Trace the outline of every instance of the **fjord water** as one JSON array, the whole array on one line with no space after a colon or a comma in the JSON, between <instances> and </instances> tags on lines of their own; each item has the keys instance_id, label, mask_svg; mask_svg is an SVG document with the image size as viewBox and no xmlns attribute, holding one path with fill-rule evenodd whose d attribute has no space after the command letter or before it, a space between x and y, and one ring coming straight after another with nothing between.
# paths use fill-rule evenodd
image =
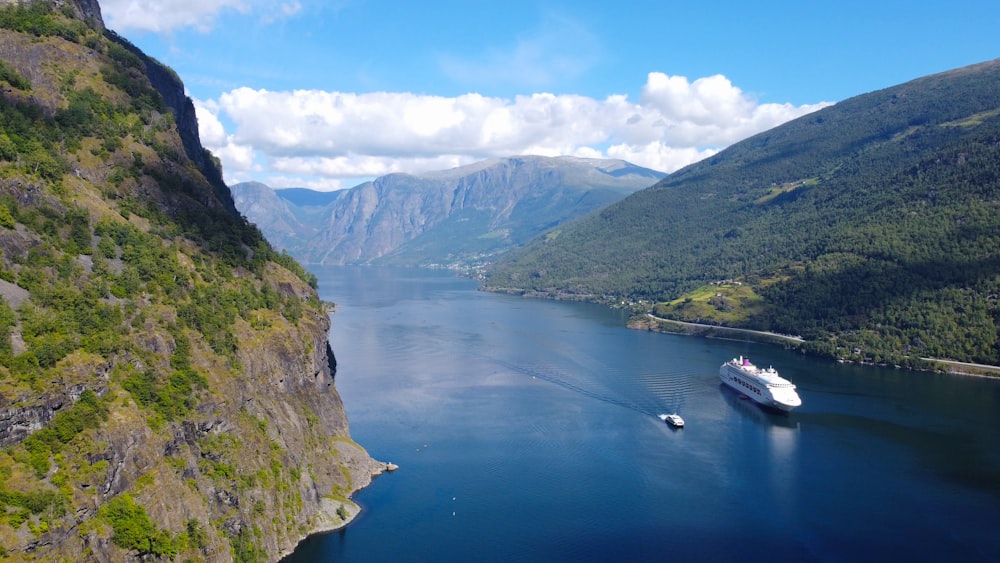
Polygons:
<instances>
[{"instance_id":1,"label":"fjord water","mask_svg":"<svg viewBox=\"0 0 1000 563\"><path fill-rule=\"evenodd\" d=\"M475 283L440 271L315 267L321 297L339 304L332 317L331 342L339 363L336 378L355 440L378 459L399 464L400 470L381 476L354 497L364 511L347 529L306 539L287 561L576 561L877 560L958 561L997 560L1000 550L1000 381L841 364L807 357L773 346L626 330L622 313L593 305L535 300L478 292ZM787 416L767 412L718 384L720 363L741 354L776 369L797 384L804 406ZM688 425L678 431L667 426L655 415L677 411Z\"/></svg>"}]
</instances>

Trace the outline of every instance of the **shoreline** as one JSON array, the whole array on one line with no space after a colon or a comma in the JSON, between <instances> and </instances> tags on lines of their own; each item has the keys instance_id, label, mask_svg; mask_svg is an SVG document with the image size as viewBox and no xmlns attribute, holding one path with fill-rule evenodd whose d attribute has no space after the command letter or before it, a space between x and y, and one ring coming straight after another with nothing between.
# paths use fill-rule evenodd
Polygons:
<instances>
[{"instance_id":1,"label":"shoreline","mask_svg":"<svg viewBox=\"0 0 1000 563\"><path fill-rule=\"evenodd\" d=\"M714 338L726 338L725 334L742 336L744 340L769 344L779 344L785 347L796 348L806 340L799 337L761 331L695 323L666 319L646 313L647 320L628 320L626 327L632 329L663 333ZM939 368L941 372L951 375L997 379L1000 375L1000 366L977 364L937 358L919 358ZM838 359L842 363L859 363L863 365L879 365ZM663 325L674 325L678 330L665 329ZM960 370L961 366L968 370ZM890 363L885 365L891 367Z\"/></svg>"},{"instance_id":2,"label":"shoreline","mask_svg":"<svg viewBox=\"0 0 1000 563\"><path fill-rule=\"evenodd\" d=\"M359 515L362 510L361 506L349 498L341 500L330 498L323 498L320 502L321 507L318 513L317 523L309 533L307 533L299 543L315 535L321 535L337 531L344 528L349 524ZM336 512L342 505L347 516L342 519Z\"/></svg>"},{"instance_id":3,"label":"shoreline","mask_svg":"<svg viewBox=\"0 0 1000 563\"><path fill-rule=\"evenodd\" d=\"M290 551L278 553L278 562L283 561L294 553L303 542L313 537L333 533L343 529L353 522L362 511L362 507L352 499L354 494L372 484L376 478L386 473L390 473L398 469L398 465L390 462L373 461L370 477L366 484L350 492L350 496L344 499L335 499L331 497L324 497L320 499L320 506L316 514L316 523L294 545ZM346 516L342 518L337 512L342 506Z\"/></svg>"},{"instance_id":4,"label":"shoreline","mask_svg":"<svg viewBox=\"0 0 1000 563\"><path fill-rule=\"evenodd\" d=\"M994 366L983 364L977 364L937 358L921 358L922 360L939 365L952 366L952 368L947 369L946 373L954 375L958 375L970 377L977 377L995 379L1000 377L1000 366ZM960 371L953 368L959 366L964 366L980 371Z\"/></svg>"},{"instance_id":5,"label":"shoreline","mask_svg":"<svg viewBox=\"0 0 1000 563\"><path fill-rule=\"evenodd\" d=\"M362 511L362 507L350 499L342 500L335 500L331 498L322 498L320 502L320 508L317 512L318 523L295 543L291 550L279 552L277 561L280 563L284 561L294 553L302 543L312 537L332 533L343 529L355 519ZM347 514L346 518L342 519L336 512L342 505Z\"/></svg>"},{"instance_id":6,"label":"shoreline","mask_svg":"<svg viewBox=\"0 0 1000 563\"><path fill-rule=\"evenodd\" d=\"M646 313L647 321L631 320L627 322L627 327L631 329L642 330L672 334L712 337L722 338L716 334L732 334L752 337L745 339L757 342L768 343L778 342L796 347L806 341L800 337L755 330L687 322L662 318ZM674 331L662 328L664 324L677 326L678 330Z\"/></svg>"}]
</instances>

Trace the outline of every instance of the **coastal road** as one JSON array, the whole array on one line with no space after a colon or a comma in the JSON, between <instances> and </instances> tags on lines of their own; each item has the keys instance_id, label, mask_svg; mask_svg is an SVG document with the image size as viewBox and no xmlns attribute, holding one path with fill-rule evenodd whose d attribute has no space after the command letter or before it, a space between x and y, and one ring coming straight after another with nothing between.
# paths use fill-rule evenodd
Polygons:
<instances>
[{"instance_id":1,"label":"coastal road","mask_svg":"<svg viewBox=\"0 0 1000 563\"><path fill-rule=\"evenodd\" d=\"M713 329L729 331L740 333L751 334L772 337L792 342L799 343L805 342L803 338L796 336L792 336L770 332L713 325L685 322L657 317L650 313L646 315L651 319L664 322L674 323L685 326L708 329Z\"/></svg>"}]
</instances>

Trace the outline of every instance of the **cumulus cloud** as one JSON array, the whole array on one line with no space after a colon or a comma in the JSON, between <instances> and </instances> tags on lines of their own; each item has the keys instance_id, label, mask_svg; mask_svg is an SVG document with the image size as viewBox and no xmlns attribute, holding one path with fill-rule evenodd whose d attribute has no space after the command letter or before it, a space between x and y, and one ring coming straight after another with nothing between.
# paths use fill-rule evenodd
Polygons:
<instances>
[{"instance_id":1,"label":"cumulus cloud","mask_svg":"<svg viewBox=\"0 0 1000 563\"><path fill-rule=\"evenodd\" d=\"M447 97L403 92L374 92L360 93L314 90L276 91L243 87L230 90L213 99L196 101L202 142L222 160L227 183L256 179L277 187L305 186L320 189L348 188L361 181L394 172L416 173L455 167L487 158L524 154L619 158L668 173L711 155L737 141L829 104L803 105L760 103L720 74L694 79L657 72L649 73L637 99L619 93L600 99L580 95L544 93L553 85L582 74L604 57L600 39L573 19L550 13L544 14L542 24L507 45L461 55L439 55L437 63L444 74L463 83L487 86L498 83L540 93L497 98L476 93ZM302 15L302 0L102 0L103 13L111 29L167 33L189 26L206 33L226 14L253 16L266 23Z\"/></svg>"},{"instance_id":2,"label":"cumulus cloud","mask_svg":"<svg viewBox=\"0 0 1000 563\"><path fill-rule=\"evenodd\" d=\"M214 100L198 103L202 141L223 160L228 181L256 179L277 187L309 185L330 189L353 186L355 181L395 172L415 173L453 167L492 157L528 154L619 158L668 173L713 154L732 143L828 105L761 104L720 75L695 79L650 72L637 102L621 94L599 99L576 95L532 94L509 99L472 94L446 97L397 92L348 93L313 90L275 91L246 88L233 89Z\"/></svg>"},{"instance_id":3,"label":"cumulus cloud","mask_svg":"<svg viewBox=\"0 0 1000 563\"><path fill-rule=\"evenodd\" d=\"M262 167L255 162L255 149L249 145L242 145L234 141L233 136L226 133L225 128L218 116L218 107L210 103L195 102L196 115L199 123L199 135L203 145L210 148L215 155L219 157L226 167L246 173L255 173L263 171Z\"/></svg>"}]
</instances>

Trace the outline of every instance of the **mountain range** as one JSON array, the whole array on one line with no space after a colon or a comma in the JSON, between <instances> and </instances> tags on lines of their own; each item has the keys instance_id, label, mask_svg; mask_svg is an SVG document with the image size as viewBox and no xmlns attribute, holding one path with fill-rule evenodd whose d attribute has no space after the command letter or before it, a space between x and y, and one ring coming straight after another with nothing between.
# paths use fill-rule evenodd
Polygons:
<instances>
[{"instance_id":1,"label":"mountain range","mask_svg":"<svg viewBox=\"0 0 1000 563\"><path fill-rule=\"evenodd\" d=\"M347 190L325 193L302 189L274 190L260 183L243 183L230 186L237 208L276 245L302 262L313 264L346 264L369 263L429 266L465 266L486 262L553 227L595 211L663 178L665 174L618 160L565 157L523 156L488 160L454 169L420 174L390 174Z\"/></svg>"},{"instance_id":2,"label":"mountain range","mask_svg":"<svg viewBox=\"0 0 1000 563\"><path fill-rule=\"evenodd\" d=\"M1000 73L1000 59L929 76L843 101L736 144L578 222L555 229L500 258L488 271L487 289L617 303L644 302L635 309L671 319L770 331L806 337L804 349L839 359L920 365L926 356L1000 365Z\"/></svg>"}]
</instances>

